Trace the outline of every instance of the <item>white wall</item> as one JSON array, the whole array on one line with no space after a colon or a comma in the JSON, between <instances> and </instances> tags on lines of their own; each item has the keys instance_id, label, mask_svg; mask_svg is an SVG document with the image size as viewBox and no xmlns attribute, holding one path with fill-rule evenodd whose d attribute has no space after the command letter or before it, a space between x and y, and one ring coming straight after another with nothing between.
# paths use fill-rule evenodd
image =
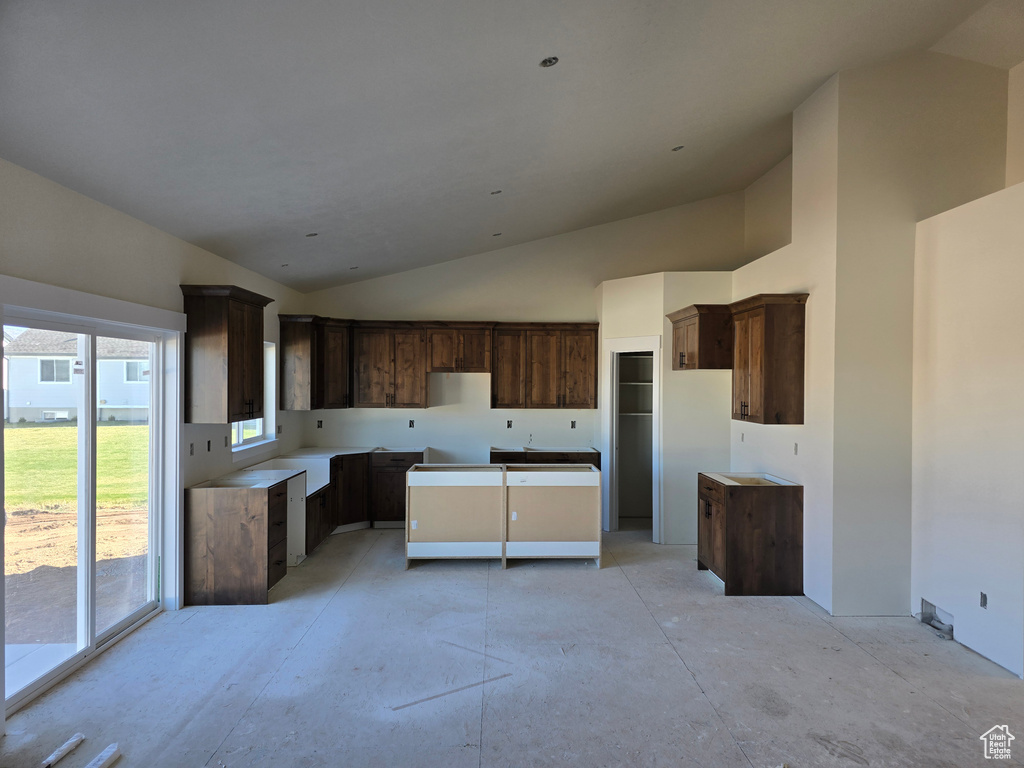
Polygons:
<instances>
[{"instance_id":1,"label":"white wall","mask_svg":"<svg viewBox=\"0 0 1024 768\"><path fill-rule=\"evenodd\" d=\"M1024 181L1024 62L1009 70L1008 87L1007 151L1005 185L1010 186Z\"/></svg>"},{"instance_id":2,"label":"white wall","mask_svg":"<svg viewBox=\"0 0 1024 768\"><path fill-rule=\"evenodd\" d=\"M277 342L279 333L277 312L294 312L302 306L303 297L294 291L13 164L0 159L0 274L172 311L181 312L183 305L180 283L233 284L276 299L265 311L265 339ZM232 452L223 445L229 429L222 425L183 425L181 434L183 479L185 487L233 470ZM281 443L285 448L298 447L302 421L290 414L281 414ZM195 443L196 455L188 456L188 443ZM204 450L209 440L211 452Z\"/></svg>"},{"instance_id":3,"label":"white wall","mask_svg":"<svg viewBox=\"0 0 1024 768\"><path fill-rule=\"evenodd\" d=\"M912 604L917 611L922 598L953 614L956 639L1020 675L1024 675L1024 447L1024 409L1020 408L1021 383L1024 379L1024 339L1021 335L1020 295L1024 277L1024 185L1018 185L926 220L918 224L915 270L913 384L913 525ZM979 607L979 592L988 594L988 609Z\"/></svg>"},{"instance_id":4,"label":"white wall","mask_svg":"<svg viewBox=\"0 0 1024 768\"><path fill-rule=\"evenodd\" d=\"M744 254L748 261L775 251L792 242L792 155L790 155L748 187L744 193L745 226L744 231Z\"/></svg>"},{"instance_id":5,"label":"white wall","mask_svg":"<svg viewBox=\"0 0 1024 768\"><path fill-rule=\"evenodd\" d=\"M943 54L923 53L839 75L839 169L835 373L834 577L833 612L848 615L906 615L910 609L912 325L915 226L918 220L1002 188L1005 174L1006 71Z\"/></svg>"},{"instance_id":6,"label":"white wall","mask_svg":"<svg viewBox=\"0 0 1024 768\"><path fill-rule=\"evenodd\" d=\"M731 421L731 469L735 471L766 471L804 485L804 593L827 610L832 610L833 508L833 429L835 346L835 284L838 195L838 145L839 99L838 77L833 77L795 111L793 122L792 189L792 244L735 271L732 277L732 299L736 300L760 293L810 293L806 308L805 419L804 425L761 425ZM794 456L793 443L799 443L799 454Z\"/></svg>"},{"instance_id":7,"label":"white wall","mask_svg":"<svg viewBox=\"0 0 1024 768\"><path fill-rule=\"evenodd\" d=\"M731 418L731 370L672 371L672 326L664 315L696 303L722 304L731 302L732 274L727 272L665 273L661 317L663 354L662 359L661 414L662 458L661 470L665 544L697 544L697 473L726 470L730 464L729 426Z\"/></svg>"}]
</instances>

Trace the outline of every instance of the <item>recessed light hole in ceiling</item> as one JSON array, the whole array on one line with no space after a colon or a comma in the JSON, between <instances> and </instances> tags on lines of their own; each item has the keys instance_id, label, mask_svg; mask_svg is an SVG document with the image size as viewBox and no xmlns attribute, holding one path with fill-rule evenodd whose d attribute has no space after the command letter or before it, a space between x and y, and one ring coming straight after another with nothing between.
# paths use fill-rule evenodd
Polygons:
<instances>
[{"instance_id":1,"label":"recessed light hole in ceiling","mask_svg":"<svg viewBox=\"0 0 1024 768\"><path fill-rule=\"evenodd\" d=\"M308 238L319 236L318 235L318 233L314 232L313 233L309 233L304 236Z\"/></svg>"},{"instance_id":2,"label":"recessed light hole in ceiling","mask_svg":"<svg viewBox=\"0 0 1024 768\"><path fill-rule=\"evenodd\" d=\"M673 147L671 151L676 152L684 148L684 145L680 145Z\"/></svg>"},{"instance_id":3,"label":"recessed light hole in ceiling","mask_svg":"<svg viewBox=\"0 0 1024 768\"><path fill-rule=\"evenodd\" d=\"M496 190L489 193L492 195L496 195L501 194L502 190Z\"/></svg>"},{"instance_id":4,"label":"recessed light hole in ceiling","mask_svg":"<svg viewBox=\"0 0 1024 768\"><path fill-rule=\"evenodd\" d=\"M540 66L544 68L548 68L553 66L558 63L559 60L558 57L553 56L545 58L540 62Z\"/></svg>"}]
</instances>

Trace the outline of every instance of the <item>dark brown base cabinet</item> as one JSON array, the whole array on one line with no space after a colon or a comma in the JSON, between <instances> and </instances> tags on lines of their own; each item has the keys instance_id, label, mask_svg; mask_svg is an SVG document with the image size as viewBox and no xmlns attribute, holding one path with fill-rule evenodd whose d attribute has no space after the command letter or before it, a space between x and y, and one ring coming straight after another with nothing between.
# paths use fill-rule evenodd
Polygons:
<instances>
[{"instance_id":1,"label":"dark brown base cabinet","mask_svg":"<svg viewBox=\"0 0 1024 768\"><path fill-rule=\"evenodd\" d=\"M423 463L423 452L374 451L371 455L371 519L375 522L404 522L406 515L406 472L415 464Z\"/></svg>"},{"instance_id":2,"label":"dark brown base cabinet","mask_svg":"<svg viewBox=\"0 0 1024 768\"><path fill-rule=\"evenodd\" d=\"M698 474L698 569L711 571L725 583L724 595L761 595L790 596L803 594L802 508L803 487L798 485L756 484L725 484L705 474Z\"/></svg>"},{"instance_id":3,"label":"dark brown base cabinet","mask_svg":"<svg viewBox=\"0 0 1024 768\"><path fill-rule=\"evenodd\" d=\"M287 572L287 481L265 488L235 488L225 487L191 488L185 490L185 579L185 605L216 605L267 604L269 591Z\"/></svg>"}]
</instances>

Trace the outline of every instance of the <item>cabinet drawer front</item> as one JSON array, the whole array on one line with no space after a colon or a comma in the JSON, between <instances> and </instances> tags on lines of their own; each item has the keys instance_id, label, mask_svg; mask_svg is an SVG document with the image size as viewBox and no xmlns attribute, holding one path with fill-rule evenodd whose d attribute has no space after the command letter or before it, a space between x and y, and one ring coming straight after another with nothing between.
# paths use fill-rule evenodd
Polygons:
<instances>
[{"instance_id":1,"label":"cabinet drawer front","mask_svg":"<svg viewBox=\"0 0 1024 768\"><path fill-rule=\"evenodd\" d=\"M705 496L719 503L724 503L725 499L725 490L722 484L710 478L703 474L698 474L698 492L700 496Z\"/></svg>"},{"instance_id":2,"label":"cabinet drawer front","mask_svg":"<svg viewBox=\"0 0 1024 768\"><path fill-rule=\"evenodd\" d=\"M391 466L392 467L403 467L407 468L415 464L423 462L423 454L420 452L406 452L385 451L381 452L374 452L372 455L372 466L379 467Z\"/></svg>"},{"instance_id":3,"label":"cabinet drawer front","mask_svg":"<svg viewBox=\"0 0 1024 768\"><path fill-rule=\"evenodd\" d=\"M287 541L284 539L270 549L268 555L268 589L272 587L286 575L287 569Z\"/></svg>"},{"instance_id":4,"label":"cabinet drawer front","mask_svg":"<svg viewBox=\"0 0 1024 768\"><path fill-rule=\"evenodd\" d=\"M287 491L286 484L279 484L284 488L280 496L275 495L276 486L270 490L267 524L268 546L273 547L286 537L287 531Z\"/></svg>"}]
</instances>

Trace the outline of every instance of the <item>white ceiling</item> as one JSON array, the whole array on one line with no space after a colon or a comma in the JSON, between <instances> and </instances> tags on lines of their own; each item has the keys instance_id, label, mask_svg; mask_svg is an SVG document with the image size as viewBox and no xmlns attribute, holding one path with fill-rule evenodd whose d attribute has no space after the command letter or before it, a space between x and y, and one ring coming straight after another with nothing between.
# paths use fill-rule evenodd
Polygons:
<instances>
[{"instance_id":1,"label":"white ceiling","mask_svg":"<svg viewBox=\"0 0 1024 768\"><path fill-rule=\"evenodd\" d=\"M391 0L84 0L80 2L2 1L0 9L0 156L301 291L307 291L453 259L742 189L790 152L790 113L835 71L930 46L984 5L984 0ZM547 55L561 58L554 68L537 66Z\"/></svg>"}]
</instances>

